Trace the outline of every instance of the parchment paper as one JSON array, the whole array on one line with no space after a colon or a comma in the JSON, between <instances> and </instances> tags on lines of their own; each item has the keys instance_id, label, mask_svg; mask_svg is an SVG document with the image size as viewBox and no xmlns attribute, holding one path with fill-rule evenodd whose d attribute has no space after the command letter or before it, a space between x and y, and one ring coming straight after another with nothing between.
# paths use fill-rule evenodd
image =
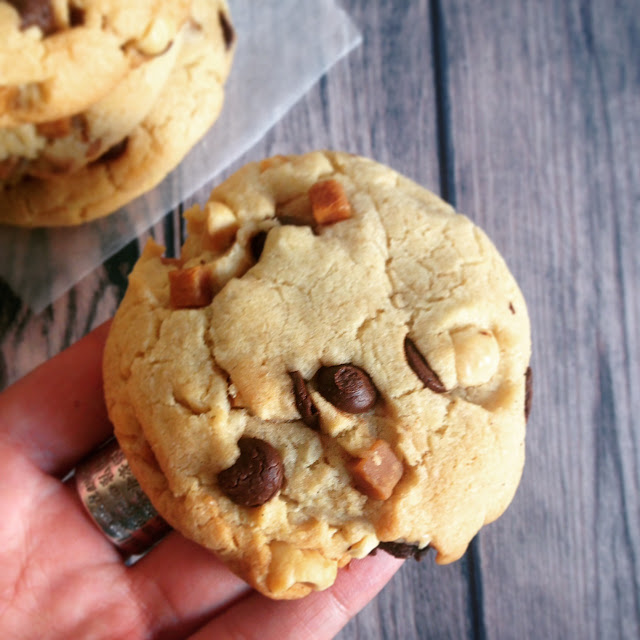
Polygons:
<instances>
[{"instance_id":1,"label":"parchment paper","mask_svg":"<svg viewBox=\"0 0 640 640\"><path fill-rule=\"evenodd\" d=\"M109 217L75 228L25 230L0 225L0 275L33 312L38 313L64 293L83 277L160 219L169 211L214 177L260 139L334 63L360 43L361 36L345 12L332 0L229 0L230 7L238 38L238 43L222 114L209 132L172 173L158 186Z\"/></svg>"}]
</instances>

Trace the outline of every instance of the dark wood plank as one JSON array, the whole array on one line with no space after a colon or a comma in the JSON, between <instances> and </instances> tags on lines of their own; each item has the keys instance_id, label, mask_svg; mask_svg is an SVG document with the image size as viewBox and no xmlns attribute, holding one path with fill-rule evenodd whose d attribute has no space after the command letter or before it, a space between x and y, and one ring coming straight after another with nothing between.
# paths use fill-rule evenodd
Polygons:
<instances>
[{"instance_id":1,"label":"dark wood plank","mask_svg":"<svg viewBox=\"0 0 640 640\"><path fill-rule=\"evenodd\" d=\"M640 638L640 434L637 424L639 395L631 390L640 373L638 336L640 264L638 254L640 96L638 53L640 14L635 2L598 2L476 3L459 0L443 3L450 127L452 138L452 192L458 206L490 233L521 283L531 311L534 342L535 403L529 427L526 471L514 504L502 520L479 534L478 553L484 630L490 638Z\"/></svg>"}]
</instances>

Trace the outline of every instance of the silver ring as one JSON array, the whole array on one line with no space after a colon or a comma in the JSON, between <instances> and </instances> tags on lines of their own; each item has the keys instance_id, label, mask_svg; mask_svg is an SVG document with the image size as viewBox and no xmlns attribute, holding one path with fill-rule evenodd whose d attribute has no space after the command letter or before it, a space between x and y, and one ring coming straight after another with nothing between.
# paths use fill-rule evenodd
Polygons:
<instances>
[{"instance_id":1,"label":"silver ring","mask_svg":"<svg viewBox=\"0 0 640 640\"><path fill-rule=\"evenodd\" d=\"M94 522L107 538L126 556L139 555L147 551L172 529L159 515L138 483L123 452L114 437L77 467L75 471L75 486L83 504Z\"/></svg>"}]
</instances>

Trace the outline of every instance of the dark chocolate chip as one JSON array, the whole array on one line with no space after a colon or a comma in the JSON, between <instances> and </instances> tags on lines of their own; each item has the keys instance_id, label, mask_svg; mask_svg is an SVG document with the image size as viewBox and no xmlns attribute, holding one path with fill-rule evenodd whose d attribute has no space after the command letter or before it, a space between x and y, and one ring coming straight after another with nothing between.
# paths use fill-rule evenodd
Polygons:
<instances>
[{"instance_id":1,"label":"dark chocolate chip","mask_svg":"<svg viewBox=\"0 0 640 640\"><path fill-rule=\"evenodd\" d=\"M219 11L218 14L219 21L222 31L226 49L229 50L233 44L235 37L235 31L227 16L223 11Z\"/></svg>"},{"instance_id":2,"label":"dark chocolate chip","mask_svg":"<svg viewBox=\"0 0 640 640\"><path fill-rule=\"evenodd\" d=\"M516 312L512 302L509 303L509 308L512 314L515 314Z\"/></svg>"},{"instance_id":3,"label":"dark chocolate chip","mask_svg":"<svg viewBox=\"0 0 640 640\"><path fill-rule=\"evenodd\" d=\"M319 430L319 415L318 410L314 403L303 378L299 371L291 371L289 374L293 383L294 396L296 407L300 414L303 422L309 427L314 430Z\"/></svg>"},{"instance_id":4,"label":"dark chocolate chip","mask_svg":"<svg viewBox=\"0 0 640 640\"><path fill-rule=\"evenodd\" d=\"M122 156L126 152L128 145L129 138L127 137L121 141L117 143L105 151L95 162L99 163L103 163L110 162L116 160Z\"/></svg>"},{"instance_id":5,"label":"dark chocolate chip","mask_svg":"<svg viewBox=\"0 0 640 640\"><path fill-rule=\"evenodd\" d=\"M532 371L531 367L528 367L525 373L525 397L524 406L525 420L528 420L531 409L532 398L533 392Z\"/></svg>"},{"instance_id":6,"label":"dark chocolate chip","mask_svg":"<svg viewBox=\"0 0 640 640\"><path fill-rule=\"evenodd\" d=\"M9 2L18 12L21 18L21 29L24 30L32 26L39 27L42 32L45 36L53 33L57 30L53 8L50 0L9 0Z\"/></svg>"},{"instance_id":7,"label":"dark chocolate chip","mask_svg":"<svg viewBox=\"0 0 640 640\"><path fill-rule=\"evenodd\" d=\"M253 507L259 506L267 502L278 492L282 485L284 477L283 464L280 454L273 446L262 440L255 438L243 437L239 441L240 456L233 465L218 474L218 481L220 488L227 497L240 506Z\"/></svg>"},{"instance_id":8,"label":"dark chocolate chip","mask_svg":"<svg viewBox=\"0 0 640 640\"><path fill-rule=\"evenodd\" d=\"M349 413L364 413L373 407L378 397L378 392L368 374L362 368L349 364L342 364L328 367L321 367L317 373L317 380L318 390L326 400L338 408Z\"/></svg>"},{"instance_id":9,"label":"dark chocolate chip","mask_svg":"<svg viewBox=\"0 0 640 640\"><path fill-rule=\"evenodd\" d=\"M419 561L425 556L426 556L430 548L428 545L421 549L417 545L400 542L381 542L377 548L382 550L397 558L405 559L411 557Z\"/></svg>"},{"instance_id":10,"label":"dark chocolate chip","mask_svg":"<svg viewBox=\"0 0 640 640\"><path fill-rule=\"evenodd\" d=\"M407 361L409 365L426 387L436 393L443 393L447 390L433 370L432 370L427 361L410 338L407 336L404 342L404 348Z\"/></svg>"},{"instance_id":11,"label":"dark chocolate chip","mask_svg":"<svg viewBox=\"0 0 640 640\"><path fill-rule=\"evenodd\" d=\"M76 27L84 25L85 21L85 11L83 8L72 5L69 8L69 21L71 27Z\"/></svg>"},{"instance_id":12,"label":"dark chocolate chip","mask_svg":"<svg viewBox=\"0 0 640 640\"><path fill-rule=\"evenodd\" d=\"M253 235L250 240L250 249L252 256L256 262L259 260L263 251L266 240L267 235L266 231L262 230Z\"/></svg>"}]
</instances>

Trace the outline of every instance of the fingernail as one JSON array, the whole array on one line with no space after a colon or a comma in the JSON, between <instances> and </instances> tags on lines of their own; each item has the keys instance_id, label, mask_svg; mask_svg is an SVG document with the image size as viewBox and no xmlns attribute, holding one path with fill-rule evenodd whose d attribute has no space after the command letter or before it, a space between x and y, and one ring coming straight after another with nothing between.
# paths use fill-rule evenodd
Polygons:
<instances>
[{"instance_id":1,"label":"fingernail","mask_svg":"<svg viewBox=\"0 0 640 640\"><path fill-rule=\"evenodd\" d=\"M76 488L83 504L96 525L111 542L127 557L144 553L167 534L171 529L156 511L148 498L144 493L133 474L126 458L114 438L84 461L76 468L75 475Z\"/></svg>"}]
</instances>

